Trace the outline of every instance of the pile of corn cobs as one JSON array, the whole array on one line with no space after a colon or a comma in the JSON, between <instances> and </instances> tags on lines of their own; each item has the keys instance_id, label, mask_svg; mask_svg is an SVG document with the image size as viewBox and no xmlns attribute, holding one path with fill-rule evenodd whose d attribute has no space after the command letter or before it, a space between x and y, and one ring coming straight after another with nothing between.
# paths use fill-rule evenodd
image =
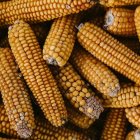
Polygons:
<instances>
[{"instance_id":1,"label":"pile of corn cobs","mask_svg":"<svg viewBox=\"0 0 140 140\"><path fill-rule=\"evenodd\" d=\"M140 61L139 51L140 47L140 0L47 0L3 0L0 4L0 90L1 94L0 101L0 140L17 140L21 139L36 140L113 140L140 140Z\"/></svg>"}]
</instances>

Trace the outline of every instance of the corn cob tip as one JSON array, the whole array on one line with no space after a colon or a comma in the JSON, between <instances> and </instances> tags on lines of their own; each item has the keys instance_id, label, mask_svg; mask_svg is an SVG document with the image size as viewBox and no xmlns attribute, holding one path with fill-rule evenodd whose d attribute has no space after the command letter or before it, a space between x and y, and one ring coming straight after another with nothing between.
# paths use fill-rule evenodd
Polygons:
<instances>
[{"instance_id":1,"label":"corn cob tip","mask_svg":"<svg viewBox=\"0 0 140 140\"><path fill-rule=\"evenodd\" d=\"M112 11L110 10L106 13L105 18L105 23L104 27L106 30L108 26L112 25L114 21L114 17Z\"/></svg>"},{"instance_id":2,"label":"corn cob tip","mask_svg":"<svg viewBox=\"0 0 140 140\"><path fill-rule=\"evenodd\" d=\"M93 96L90 98L86 99L86 104L82 107L84 108L83 112L85 112L85 114L89 117L94 119L98 119L100 115L103 111L104 110L99 100L97 100L99 99L94 96Z\"/></svg>"},{"instance_id":3,"label":"corn cob tip","mask_svg":"<svg viewBox=\"0 0 140 140\"><path fill-rule=\"evenodd\" d=\"M135 140L140 140L140 129L139 129L135 131L134 136Z\"/></svg>"},{"instance_id":4,"label":"corn cob tip","mask_svg":"<svg viewBox=\"0 0 140 140\"><path fill-rule=\"evenodd\" d=\"M58 62L52 57L47 58L46 56L43 56L43 59L46 60L46 63L51 65L58 66Z\"/></svg>"},{"instance_id":5,"label":"corn cob tip","mask_svg":"<svg viewBox=\"0 0 140 140\"><path fill-rule=\"evenodd\" d=\"M120 90L120 86L121 85L117 84L115 89L111 90L111 93L110 91L109 96L113 97L117 96L117 94Z\"/></svg>"},{"instance_id":6,"label":"corn cob tip","mask_svg":"<svg viewBox=\"0 0 140 140\"><path fill-rule=\"evenodd\" d=\"M77 26L76 27L75 25L76 29L80 30L84 25L85 24L81 23Z\"/></svg>"}]
</instances>

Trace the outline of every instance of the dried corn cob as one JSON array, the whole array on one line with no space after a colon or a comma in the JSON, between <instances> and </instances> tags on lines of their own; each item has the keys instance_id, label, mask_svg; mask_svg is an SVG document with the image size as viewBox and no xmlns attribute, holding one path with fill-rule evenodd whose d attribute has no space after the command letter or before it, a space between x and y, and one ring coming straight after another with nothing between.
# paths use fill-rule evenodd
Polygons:
<instances>
[{"instance_id":1,"label":"dried corn cob","mask_svg":"<svg viewBox=\"0 0 140 140\"><path fill-rule=\"evenodd\" d=\"M16 21L14 25L9 28L9 30L8 34L9 40L12 50L20 69L28 85L33 93L33 94L40 106L44 113L46 117L52 124L56 126L60 126L65 123L65 121L67 118L67 114L66 109L64 105L64 102L56 84L56 83L50 71L42 57L42 55L41 50L34 33L33 32L28 24L22 21Z\"/></svg>"},{"instance_id":2,"label":"dried corn cob","mask_svg":"<svg viewBox=\"0 0 140 140\"><path fill-rule=\"evenodd\" d=\"M31 140L50 140L48 139L54 140L58 139L59 140L74 140L74 137L77 140L90 140L86 136L80 133L78 133L75 131L70 130L64 127L58 128L57 128L53 126L48 122L43 120L42 122L38 119L36 119L36 127L33 132L33 134L30 139ZM16 133L11 127L10 122L9 124L8 118L3 105L0 105L0 113L1 111L0 120L0 132L1 132L8 135L12 136L14 138L18 137ZM42 117L41 119L43 119Z\"/></svg>"},{"instance_id":3,"label":"dried corn cob","mask_svg":"<svg viewBox=\"0 0 140 140\"><path fill-rule=\"evenodd\" d=\"M128 108L125 109L126 115L127 119L128 117L129 122L133 124L135 126L139 128L140 128L140 106L136 106L138 107Z\"/></svg>"},{"instance_id":4,"label":"dried corn cob","mask_svg":"<svg viewBox=\"0 0 140 140\"><path fill-rule=\"evenodd\" d=\"M120 90L120 87L119 82L115 75L103 64L98 60L86 51L84 49L80 48L75 48L71 58L72 62L71 60L72 63L75 67L81 74L81 75L100 91L102 93L107 96L116 96L118 91Z\"/></svg>"},{"instance_id":5,"label":"dried corn cob","mask_svg":"<svg viewBox=\"0 0 140 140\"><path fill-rule=\"evenodd\" d=\"M81 27L78 33L78 39L81 45L93 55L100 60L117 71L124 75L138 84L140 84L140 57L131 50L129 49L124 45L119 42L110 35L98 27L92 24L87 22Z\"/></svg>"},{"instance_id":6,"label":"dried corn cob","mask_svg":"<svg viewBox=\"0 0 140 140\"><path fill-rule=\"evenodd\" d=\"M0 140L20 140L18 139L6 138L1 137L0 136Z\"/></svg>"},{"instance_id":7,"label":"dried corn cob","mask_svg":"<svg viewBox=\"0 0 140 140\"><path fill-rule=\"evenodd\" d=\"M126 140L135 140L134 135L134 131L130 131L127 135L125 139Z\"/></svg>"},{"instance_id":8,"label":"dried corn cob","mask_svg":"<svg viewBox=\"0 0 140 140\"><path fill-rule=\"evenodd\" d=\"M20 75L18 72L14 57L11 50L7 47L8 48L0 48L0 87L3 100L5 106L6 112L10 121L11 125L14 130L16 130L20 137L24 138L28 138L32 133L33 128L34 130L35 125L34 121L34 117L32 108L29 96L24 83L20 77ZM8 46L8 42L6 43L4 47Z\"/></svg>"},{"instance_id":9,"label":"dried corn cob","mask_svg":"<svg viewBox=\"0 0 140 140\"><path fill-rule=\"evenodd\" d=\"M70 56L73 49L76 38L76 30L75 26L80 23L79 22L80 15L69 15L64 17L56 19L53 23L51 28L49 34L46 39L43 50L43 57L45 61L46 59L48 64L49 64L61 66L64 66L68 60Z\"/></svg>"},{"instance_id":10,"label":"dried corn cob","mask_svg":"<svg viewBox=\"0 0 140 140\"><path fill-rule=\"evenodd\" d=\"M134 17L134 10L130 10L125 8L111 8L107 10L105 17L105 24L104 26L106 30L115 35L126 36L135 36L137 35L135 26Z\"/></svg>"},{"instance_id":11,"label":"dried corn cob","mask_svg":"<svg viewBox=\"0 0 140 140\"><path fill-rule=\"evenodd\" d=\"M139 5L140 4L140 0L99 0L99 2L100 4L105 6L108 7L119 7L124 6L135 5Z\"/></svg>"},{"instance_id":12,"label":"dried corn cob","mask_svg":"<svg viewBox=\"0 0 140 140\"><path fill-rule=\"evenodd\" d=\"M140 6L138 6L135 11L134 18L136 28L138 39L139 37L139 42L140 40L140 17L139 19L140 15Z\"/></svg>"},{"instance_id":13,"label":"dried corn cob","mask_svg":"<svg viewBox=\"0 0 140 140\"><path fill-rule=\"evenodd\" d=\"M100 114L103 110L102 106L99 99L92 94L88 89L85 83L78 74L68 62L65 66L59 69L57 74L56 77L57 80L60 88L63 92L62 93L70 100L71 104L72 104L82 112L91 118L99 118Z\"/></svg>"},{"instance_id":14,"label":"dried corn cob","mask_svg":"<svg viewBox=\"0 0 140 140\"><path fill-rule=\"evenodd\" d=\"M21 21L21 19L27 22L41 22L49 20L67 15L74 13L77 13L83 10L85 10L91 7L97 3L92 0L68 0L70 1L62 0L53 1L47 0L42 1L38 0L35 1L31 0L22 0L18 1L16 0L14 1L9 1L0 3L0 24L1 26L6 25L13 24L15 20L20 19Z\"/></svg>"},{"instance_id":15,"label":"dried corn cob","mask_svg":"<svg viewBox=\"0 0 140 140\"><path fill-rule=\"evenodd\" d=\"M140 104L140 87L136 86L131 86L127 85L129 86L122 88L118 94L118 96L113 98L109 98L105 99L103 104L104 106L104 107L119 108L123 108L132 107L136 106Z\"/></svg>"},{"instance_id":16,"label":"dried corn cob","mask_svg":"<svg viewBox=\"0 0 140 140\"><path fill-rule=\"evenodd\" d=\"M105 123L103 131L101 136L101 140L124 140L125 138L126 129L125 127L126 123L126 119L124 111L124 109L111 109L111 110L108 115Z\"/></svg>"},{"instance_id":17,"label":"dried corn cob","mask_svg":"<svg viewBox=\"0 0 140 140\"><path fill-rule=\"evenodd\" d=\"M68 118L70 122L71 122L77 126L81 128L86 129L88 128L94 123L95 119L92 119L87 116L84 114L73 108L69 107L67 107L68 114Z\"/></svg>"}]
</instances>

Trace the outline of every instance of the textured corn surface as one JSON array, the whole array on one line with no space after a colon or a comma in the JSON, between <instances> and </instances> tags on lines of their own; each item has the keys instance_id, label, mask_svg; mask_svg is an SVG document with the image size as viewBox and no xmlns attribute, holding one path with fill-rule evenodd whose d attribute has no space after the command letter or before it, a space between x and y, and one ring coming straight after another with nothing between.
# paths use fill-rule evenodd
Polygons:
<instances>
[{"instance_id":1,"label":"textured corn surface","mask_svg":"<svg viewBox=\"0 0 140 140\"><path fill-rule=\"evenodd\" d=\"M40 119L45 121L42 121L42 122L38 119L36 119L36 126L33 132L33 135L27 140L76 140L74 139L79 140L89 140L89 138L82 134L72 130L65 128L66 127L57 128L53 126L47 121L46 121L42 118ZM17 136L17 133L13 130L8 120L8 118L3 105L1 105L0 108L1 115L0 116L0 132L1 132L8 135L13 137L14 138L18 137Z\"/></svg>"},{"instance_id":2,"label":"textured corn surface","mask_svg":"<svg viewBox=\"0 0 140 140\"><path fill-rule=\"evenodd\" d=\"M27 89L25 86L25 84L21 78L20 75L20 73L18 73L17 65L16 65L14 57L11 50L7 47L8 48L0 48L0 87L3 100L5 106L6 112L10 121L10 123L13 129L16 130L19 135L23 138L28 138L32 133L33 128L35 127L34 118L33 112L30 100ZM8 46L8 41L7 44L4 45L4 47Z\"/></svg>"},{"instance_id":3,"label":"textured corn surface","mask_svg":"<svg viewBox=\"0 0 140 140\"><path fill-rule=\"evenodd\" d=\"M76 27L75 27L78 23L80 16L81 15L69 15L64 17L56 19L55 20L53 23L49 33L46 39L45 43L43 47L43 56L44 60L46 60L48 64L56 65L60 66L64 66L68 60L70 56L73 49L76 38Z\"/></svg>"},{"instance_id":4,"label":"textured corn surface","mask_svg":"<svg viewBox=\"0 0 140 140\"><path fill-rule=\"evenodd\" d=\"M125 127L126 123L126 119L125 114L123 109L111 109L111 111L109 113L105 122L104 128L101 136L101 140L124 140L125 138L126 129Z\"/></svg>"},{"instance_id":5,"label":"textured corn surface","mask_svg":"<svg viewBox=\"0 0 140 140\"><path fill-rule=\"evenodd\" d=\"M134 135L134 131L130 131L127 135L125 139L126 140L135 140Z\"/></svg>"},{"instance_id":6,"label":"textured corn surface","mask_svg":"<svg viewBox=\"0 0 140 140\"><path fill-rule=\"evenodd\" d=\"M131 10L123 8L111 8L107 10L105 17L105 22L104 26L106 29L106 30L115 35L126 36L135 36L137 35L135 26L134 17L134 10Z\"/></svg>"},{"instance_id":7,"label":"textured corn surface","mask_svg":"<svg viewBox=\"0 0 140 140\"><path fill-rule=\"evenodd\" d=\"M73 108L69 107L67 107L68 114L68 118L70 122L79 127L85 129L87 129L94 123L95 119L92 119L87 116L79 111Z\"/></svg>"},{"instance_id":8,"label":"textured corn surface","mask_svg":"<svg viewBox=\"0 0 140 140\"><path fill-rule=\"evenodd\" d=\"M133 38L130 38L126 39L122 38L118 38L118 40L126 46L133 51L138 54L140 54L140 44L138 39L136 38L137 39Z\"/></svg>"},{"instance_id":9,"label":"textured corn surface","mask_svg":"<svg viewBox=\"0 0 140 140\"><path fill-rule=\"evenodd\" d=\"M34 33L28 24L22 21L16 21L14 25L9 28L9 30L8 34L9 40L12 50L20 69L28 85L33 93L33 94L41 108L44 113L45 117L54 125L56 126L60 126L65 123L65 121L67 118L67 114L66 109L64 105L64 102L56 84L56 83L50 71L42 57L42 55L41 50Z\"/></svg>"},{"instance_id":10,"label":"textured corn surface","mask_svg":"<svg viewBox=\"0 0 140 140\"><path fill-rule=\"evenodd\" d=\"M99 0L99 3L107 7L117 7L126 6L135 5L139 5L140 4L140 0Z\"/></svg>"},{"instance_id":11,"label":"textured corn surface","mask_svg":"<svg viewBox=\"0 0 140 140\"><path fill-rule=\"evenodd\" d=\"M68 62L66 65L58 70L58 75L57 73L56 78L58 82L59 86L61 90L64 95L65 96L70 100L71 104L72 104L82 112L84 113L91 118L99 118L100 114L103 110L102 106L99 99L93 95L93 93L88 90L88 88L85 83L78 74Z\"/></svg>"},{"instance_id":12,"label":"textured corn surface","mask_svg":"<svg viewBox=\"0 0 140 140\"><path fill-rule=\"evenodd\" d=\"M140 128L140 106L138 106L131 108L127 108L125 109L126 115L127 119L128 117L129 122L133 124L135 126L139 128Z\"/></svg>"},{"instance_id":13,"label":"textured corn surface","mask_svg":"<svg viewBox=\"0 0 140 140\"><path fill-rule=\"evenodd\" d=\"M134 18L136 28L138 39L139 37L139 42L140 40L140 6L138 6L135 11Z\"/></svg>"},{"instance_id":14,"label":"textured corn surface","mask_svg":"<svg viewBox=\"0 0 140 140\"><path fill-rule=\"evenodd\" d=\"M18 140L20 139L16 139L6 138L0 137L0 140Z\"/></svg>"},{"instance_id":15,"label":"textured corn surface","mask_svg":"<svg viewBox=\"0 0 140 140\"><path fill-rule=\"evenodd\" d=\"M14 0L16 1L9 1L0 3L0 24L1 26L6 25L13 24L15 20L19 19L28 22L41 22L54 19L60 17L70 14L75 13L77 13L83 10L85 10L95 5L95 2L91 0L69 0L68 1L64 0L51 1L49 0L39 1L41 0L32 1L34 0L22 0L18 1Z\"/></svg>"},{"instance_id":16,"label":"textured corn surface","mask_svg":"<svg viewBox=\"0 0 140 140\"><path fill-rule=\"evenodd\" d=\"M128 87L121 88L120 92L119 92L117 97L105 99L103 103L104 107L119 108L135 107L136 106L140 104L140 87L136 86L126 86Z\"/></svg>"},{"instance_id":17,"label":"textured corn surface","mask_svg":"<svg viewBox=\"0 0 140 140\"><path fill-rule=\"evenodd\" d=\"M92 24L87 22L81 27L78 33L78 39L81 45L93 55L100 60L120 73L124 75L130 79L138 84L140 84L140 76L139 71L140 73L140 56L139 56L131 50L126 47L126 46L122 44L100 28Z\"/></svg>"},{"instance_id":18,"label":"textured corn surface","mask_svg":"<svg viewBox=\"0 0 140 140\"><path fill-rule=\"evenodd\" d=\"M9 119L6 113L6 111L4 107L5 106L1 104L0 107L0 133L6 134L9 135L14 138L18 137L17 133L13 128L9 121Z\"/></svg>"},{"instance_id":19,"label":"textured corn surface","mask_svg":"<svg viewBox=\"0 0 140 140\"><path fill-rule=\"evenodd\" d=\"M73 65L87 81L88 81L98 90L102 93L107 96L116 96L118 91L120 90L120 87L119 82L117 78L107 67L94 57L86 51L81 48L75 48L71 58L71 61Z\"/></svg>"}]
</instances>

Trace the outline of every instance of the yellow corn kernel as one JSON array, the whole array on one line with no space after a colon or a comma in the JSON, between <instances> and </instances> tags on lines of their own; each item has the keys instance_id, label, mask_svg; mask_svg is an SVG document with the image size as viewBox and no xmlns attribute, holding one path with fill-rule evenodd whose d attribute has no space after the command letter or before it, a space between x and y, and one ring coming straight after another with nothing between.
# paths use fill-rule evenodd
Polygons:
<instances>
[{"instance_id":1,"label":"yellow corn kernel","mask_svg":"<svg viewBox=\"0 0 140 140\"><path fill-rule=\"evenodd\" d=\"M61 66L61 67L65 65L69 58L73 49L75 41L76 41L76 28L75 26L80 23L78 23L79 21L80 15L69 15L64 17L56 19L55 19L53 23L49 33L46 39L43 50L43 56L44 60L46 60L48 64L56 65Z\"/></svg>"},{"instance_id":2,"label":"yellow corn kernel","mask_svg":"<svg viewBox=\"0 0 140 140\"><path fill-rule=\"evenodd\" d=\"M2 2L0 4L0 24L1 26L6 25L13 24L15 20L20 19L18 20L23 20L27 22L41 22L54 19L60 17L71 14L81 12L79 11L86 10L96 4L97 3L92 0L58 0L54 1L46 0L42 1L38 0L35 1L31 0L20 0L18 1L14 0L15 1L11 0L12 1Z\"/></svg>"},{"instance_id":3,"label":"yellow corn kernel","mask_svg":"<svg viewBox=\"0 0 140 140\"><path fill-rule=\"evenodd\" d=\"M104 6L109 7L117 7L126 6L135 5L139 5L140 4L140 0L99 0L99 3Z\"/></svg>"},{"instance_id":4,"label":"yellow corn kernel","mask_svg":"<svg viewBox=\"0 0 140 140\"><path fill-rule=\"evenodd\" d=\"M44 120L44 118L39 118L41 119L36 118L36 126L31 137L30 136L30 140L75 140L73 139L80 140L89 140L89 138L81 133L79 133L75 131L68 129L64 127L57 128L51 125L48 121ZM0 120L0 132L10 136L14 138L16 138L18 137L16 133L12 128L8 120L8 118L7 116L3 105L0 105L0 113L1 111Z\"/></svg>"},{"instance_id":5,"label":"yellow corn kernel","mask_svg":"<svg viewBox=\"0 0 140 140\"><path fill-rule=\"evenodd\" d=\"M100 114L103 110L101 103L99 99L93 95L93 93L88 90L88 88L85 83L81 78L79 74L73 69L72 64L71 66L68 62L64 67L59 68L58 73L53 75L56 75L56 79L58 82L58 84L64 96L66 96L73 106L77 108L82 112L91 118L99 118Z\"/></svg>"},{"instance_id":6,"label":"yellow corn kernel","mask_svg":"<svg viewBox=\"0 0 140 140\"><path fill-rule=\"evenodd\" d=\"M134 17L134 10L127 9L123 8L111 8L107 10L105 17L105 22L104 26L106 29L106 30L115 35L126 36L135 36L137 35L135 26Z\"/></svg>"},{"instance_id":7,"label":"yellow corn kernel","mask_svg":"<svg viewBox=\"0 0 140 140\"><path fill-rule=\"evenodd\" d=\"M139 56L131 50L129 49L124 45L115 39L110 35L104 31L100 28L88 22L81 26L81 27L78 33L78 40L82 46L98 59L114 69L127 77L138 84L140 84L140 56Z\"/></svg>"},{"instance_id":8,"label":"yellow corn kernel","mask_svg":"<svg viewBox=\"0 0 140 140\"><path fill-rule=\"evenodd\" d=\"M130 131L127 135L125 139L126 140L135 140L134 135L134 131Z\"/></svg>"},{"instance_id":9,"label":"yellow corn kernel","mask_svg":"<svg viewBox=\"0 0 140 140\"><path fill-rule=\"evenodd\" d=\"M120 89L119 81L115 75L102 63L86 51L85 50L81 48L76 48L75 46L75 48L72 55L71 60L72 63L75 67L86 80L88 81L99 91L106 96L116 96L118 92Z\"/></svg>"},{"instance_id":10,"label":"yellow corn kernel","mask_svg":"<svg viewBox=\"0 0 140 140\"><path fill-rule=\"evenodd\" d=\"M120 92L119 92L117 97L110 98L104 99L103 104L104 107L119 108L135 107L136 106L140 104L140 87L136 86L129 86L129 85L126 87L121 88Z\"/></svg>"},{"instance_id":11,"label":"yellow corn kernel","mask_svg":"<svg viewBox=\"0 0 140 140\"><path fill-rule=\"evenodd\" d=\"M137 35L139 39L140 42L140 17L139 19L140 15L140 6L138 6L135 11L134 18L136 29Z\"/></svg>"},{"instance_id":12,"label":"yellow corn kernel","mask_svg":"<svg viewBox=\"0 0 140 140\"><path fill-rule=\"evenodd\" d=\"M90 127L95 121L95 119L92 119L87 116L79 111L71 107L67 107L68 114L68 118L70 122L81 128L86 129Z\"/></svg>"},{"instance_id":13,"label":"yellow corn kernel","mask_svg":"<svg viewBox=\"0 0 140 140\"><path fill-rule=\"evenodd\" d=\"M28 85L37 101L41 108L44 113L45 117L54 125L56 126L60 126L65 123L65 122L67 118L67 114L66 110L62 96L59 91L55 80L54 79L48 67L43 59L41 51L41 49L34 33L29 25L23 21L16 21L14 25L9 28L8 36L12 51L15 57L21 71Z\"/></svg>"},{"instance_id":14,"label":"yellow corn kernel","mask_svg":"<svg viewBox=\"0 0 140 140\"><path fill-rule=\"evenodd\" d=\"M101 136L101 140L124 140L125 138L126 129L125 127L126 123L126 119L124 109L111 109L111 111L109 113L105 122L103 131Z\"/></svg>"},{"instance_id":15,"label":"yellow corn kernel","mask_svg":"<svg viewBox=\"0 0 140 140\"><path fill-rule=\"evenodd\" d=\"M0 87L3 100L5 106L6 112L10 121L11 127L15 130L17 131L18 135L22 138L26 138L30 137L35 126L34 119L33 109L32 108L30 99L28 93L28 91L23 80L22 81L21 75L18 71L17 65L15 62L14 56L13 56L12 52L9 47L8 40L6 41L8 42L2 43L4 48L0 48Z\"/></svg>"},{"instance_id":16,"label":"yellow corn kernel","mask_svg":"<svg viewBox=\"0 0 140 140\"><path fill-rule=\"evenodd\" d=\"M128 117L129 122L133 124L135 126L139 128L140 128L140 106L138 106L131 108L127 108L125 109L126 115L127 119Z\"/></svg>"}]
</instances>

